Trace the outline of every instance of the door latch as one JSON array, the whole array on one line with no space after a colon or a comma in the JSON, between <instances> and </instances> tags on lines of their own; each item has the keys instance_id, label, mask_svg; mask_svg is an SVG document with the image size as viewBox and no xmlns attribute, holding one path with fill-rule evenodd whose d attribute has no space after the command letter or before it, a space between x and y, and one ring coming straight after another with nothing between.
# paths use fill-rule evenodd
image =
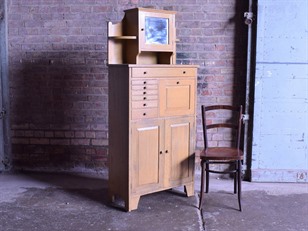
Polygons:
<instances>
[{"instance_id":1,"label":"door latch","mask_svg":"<svg viewBox=\"0 0 308 231\"><path fill-rule=\"evenodd\" d=\"M0 111L0 119L3 119L4 118L6 114L6 110L5 109L2 109L1 113Z\"/></svg>"},{"instance_id":2,"label":"door latch","mask_svg":"<svg viewBox=\"0 0 308 231\"><path fill-rule=\"evenodd\" d=\"M244 114L243 113L242 118L244 124L248 122L249 118L249 114Z\"/></svg>"}]
</instances>

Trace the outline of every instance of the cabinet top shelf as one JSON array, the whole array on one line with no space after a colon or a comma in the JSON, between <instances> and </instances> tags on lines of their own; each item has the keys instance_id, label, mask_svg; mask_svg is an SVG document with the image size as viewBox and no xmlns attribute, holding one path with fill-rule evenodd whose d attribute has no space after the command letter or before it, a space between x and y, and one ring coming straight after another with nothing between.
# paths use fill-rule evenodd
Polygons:
<instances>
[{"instance_id":1,"label":"cabinet top shelf","mask_svg":"<svg viewBox=\"0 0 308 231\"><path fill-rule=\"evenodd\" d=\"M138 7L139 8L135 8L124 10L124 12L134 11L147 12L159 13L172 14L176 14L176 11L164 10L152 8L148 8Z\"/></svg>"}]
</instances>

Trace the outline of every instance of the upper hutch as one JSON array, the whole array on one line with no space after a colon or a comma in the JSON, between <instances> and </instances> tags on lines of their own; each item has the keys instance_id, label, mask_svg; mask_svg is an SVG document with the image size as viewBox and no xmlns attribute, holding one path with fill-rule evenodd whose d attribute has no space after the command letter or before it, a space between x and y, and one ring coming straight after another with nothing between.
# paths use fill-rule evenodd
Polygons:
<instances>
[{"instance_id":1,"label":"upper hutch","mask_svg":"<svg viewBox=\"0 0 308 231\"><path fill-rule=\"evenodd\" d=\"M124 18L120 23L113 24L109 21L108 28L108 44L109 48L108 59L109 64L174 64L176 63L175 12L172 11L158 10L147 8L136 8L134 9L126 10Z\"/></svg>"},{"instance_id":2,"label":"upper hutch","mask_svg":"<svg viewBox=\"0 0 308 231\"><path fill-rule=\"evenodd\" d=\"M175 12L171 11L143 8L127 9L123 20L116 24L108 22L108 55L109 83L109 197L112 202L117 196L124 200L126 211L137 209L140 196L150 193L173 188L184 185L186 196L194 196L194 163L196 100L196 87L197 65L176 65L176 45Z\"/></svg>"}]
</instances>

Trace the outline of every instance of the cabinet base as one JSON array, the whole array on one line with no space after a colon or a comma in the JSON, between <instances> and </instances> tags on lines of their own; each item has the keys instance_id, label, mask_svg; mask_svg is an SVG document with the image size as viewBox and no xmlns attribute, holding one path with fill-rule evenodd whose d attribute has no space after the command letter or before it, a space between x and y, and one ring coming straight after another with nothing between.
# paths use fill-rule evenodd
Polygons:
<instances>
[{"instance_id":1,"label":"cabinet base","mask_svg":"<svg viewBox=\"0 0 308 231\"><path fill-rule=\"evenodd\" d=\"M129 212L138 208L138 206L140 198L143 195L140 195L136 196L132 196L125 199L126 198L121 198L124 202L124 206L125 207L121 206L125 211ZM184 185L184 191L187 197L193 196L194 194L194 183L192 183ZM115 205L116 203L116 195L111 193L108 196L109 202ZM145 193L144 195L146 195Z\"/></svg>"}]
</instances>

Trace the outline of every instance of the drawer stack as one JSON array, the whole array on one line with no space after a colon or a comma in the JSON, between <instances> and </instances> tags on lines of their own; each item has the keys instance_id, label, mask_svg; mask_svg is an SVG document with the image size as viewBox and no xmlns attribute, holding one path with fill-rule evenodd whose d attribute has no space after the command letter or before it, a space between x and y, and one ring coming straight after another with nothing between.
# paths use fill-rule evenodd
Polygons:
<instances>
[{"instance_id":1,"label":"drawer stack","mask_svg":"<svg viewBox=\"0 0 308 231\"><path fill-rule=\"evenodd\" d=\"M142 80L133 80L132 83L131 87L132 103L132 120L144 118L153 118L158 116L158 83L156 79L144 79Z\"/></svg>"}]
</instances>

